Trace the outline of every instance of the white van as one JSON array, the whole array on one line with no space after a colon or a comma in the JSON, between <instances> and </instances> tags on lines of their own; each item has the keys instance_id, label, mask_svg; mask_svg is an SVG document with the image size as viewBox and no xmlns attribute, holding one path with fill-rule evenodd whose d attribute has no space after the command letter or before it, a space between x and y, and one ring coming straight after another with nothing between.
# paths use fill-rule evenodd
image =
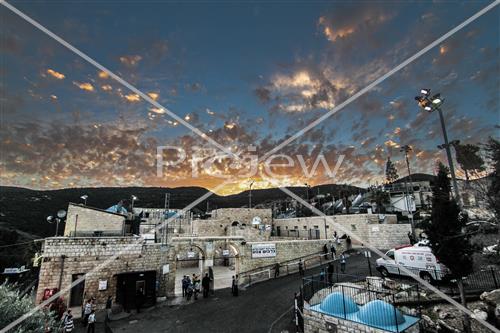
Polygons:
<instances>
[{"instance_id":1,"label":"white van","mask_svg":"<svg viewBox=\"0 0 500 333\"><path fill-rule=\"evenodd\" d=\"M384 276L388 276L391 274L408 276L409 274L400 269L397 265L402 266L414 274L429 282L436 280L443 280L450 272L448 268L442 264L440 264L438 259L434 255L429 247L425 243L421 242L411 246L411 245L399 247L386 252L386 256L390 259L380 258L376 260L376 269Z\"/></svg>"}]
</instances>

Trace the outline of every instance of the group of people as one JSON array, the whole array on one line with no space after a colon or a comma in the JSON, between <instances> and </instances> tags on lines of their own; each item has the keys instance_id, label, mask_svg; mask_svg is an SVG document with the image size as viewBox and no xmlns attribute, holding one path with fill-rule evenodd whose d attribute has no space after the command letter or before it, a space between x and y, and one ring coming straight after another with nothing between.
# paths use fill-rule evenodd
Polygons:
<instances>
[{"instance_id":1,"label":"group of people","mask_svg":"<svg viewBox=\"0 0 500 333\"><path fill-rule=\"evenodd\" d=\"M187 298L188 302L194 295L194 300L198 300L198 294L203 291L203 297L206 298L209 296L210 292L214 293L212 286L213 276L211 277L209 273L206 273L204 277L200 280L199 276L193 273L192 277L185 275L182 280L182 296Z\"/></svg>"}]
</instances>

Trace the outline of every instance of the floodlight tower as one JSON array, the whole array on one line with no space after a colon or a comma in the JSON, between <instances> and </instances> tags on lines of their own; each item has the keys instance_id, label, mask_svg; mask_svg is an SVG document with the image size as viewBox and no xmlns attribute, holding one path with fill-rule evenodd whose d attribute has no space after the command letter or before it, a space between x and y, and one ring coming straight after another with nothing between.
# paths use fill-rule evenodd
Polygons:
<instances>
[{"instance_id":1,"label":"floodlight tower","mask_svg":"<svg viewBox=\"0 0 500 333\"><path fill-rule=\"evenodd\" d=\"M448 164L450 169L450 173L452 178L456 201L459 206L461 206L461 201L456 179L454 165L451 153L450 145L447 134L444 118L442 112L441 107L444 101L438 93L430 97L430 89L421 89L420 94L422 95L414 97L420 107L426 111L430 112L438 111L439 116L444 139L445 143L440 146L446 150Z\"/></svg>"}]
</instances>

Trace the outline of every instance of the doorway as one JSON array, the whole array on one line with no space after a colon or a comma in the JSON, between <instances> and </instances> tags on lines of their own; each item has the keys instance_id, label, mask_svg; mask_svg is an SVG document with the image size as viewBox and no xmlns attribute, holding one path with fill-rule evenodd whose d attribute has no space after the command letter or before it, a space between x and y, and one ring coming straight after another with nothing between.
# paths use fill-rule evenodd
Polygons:
<instances>
[{"instance_id":1,"label":"doorway","mask_svg":"<svg viewBox=\"0 0 500 333\"><path fill-rule=\"evenodd\" d=\"M82 305L84 301L83 297L84 297L85 282L84 278L82 281L75 285L71 288L70 297L70 307L80 306ZM72 283L77 280L85 276L82 272L81 274L73 274L72 277Z\"/></svg>"}]
</instances>

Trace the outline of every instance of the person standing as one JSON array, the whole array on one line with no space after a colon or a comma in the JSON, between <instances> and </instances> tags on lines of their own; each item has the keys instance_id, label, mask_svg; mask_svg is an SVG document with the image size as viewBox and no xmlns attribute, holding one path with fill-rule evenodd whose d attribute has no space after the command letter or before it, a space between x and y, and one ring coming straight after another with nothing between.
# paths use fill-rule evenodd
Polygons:
<instances>
[{"instance_id":1,"label":"person standing","mask_svg":"<svg viewBox=\"0 0 500 333\"><path fill-rule=\"evenodd\" d=\"M332 258L334 261L336 254L336 249L334 245L334 243L332 243L330 247Z\"/></svg>"},{"instance_id":2,"label":"person standing","mask_svg":"<svg viewBox=\"0 0 500 333\"><path fill-rule=\"evenodd\" d=\"M196 275L194 278L194 299L197 300L198 298L198 294L200 293L201 285L199 278Z\"/></svg>"},{"instance_id":3,"label":"person standing","mask_svg":"<svg viewBox=\"0 0 500 333\"><path fill-rule=\"evenodd\" d=\"M274 267L275 271L274 277L276 278L279 277L280 273L280 264L278 263L276 263Z\"/></svg>"},{"instance_id":4,"label":"person standing","mask_svg":"<svg viewBox=\"0 0 500 333\"><path fill-rule=\"evenodd\" d=\"M186 289L187 300L190 301L192 296L194 292L194 287L191 281L189 279L188 281L188 285Z\"/></svg>"},{"instance_id":5,"label":"person standing","mask_svg":"<svg viewBox=\"0 0 500 333\"><path fill-rule=\"evenodd\" d=\"M347 235L346 240L346 244L347 250L350 250L352 246L352 241L349 235L348 237Z\"/></svg>"},{"instance_id":6,"label":"person standing","mask_svg":"<svg viewBox=\"0 0 500 333\"><path fill-rule=\"evenodd\" d=\"M235 276L233 276L232 279L232 295L236 297L238 296L238 284L237 280Z\"/></svg>"},{"instance_id":7,"label":"person standing","mask_svg":"<svg viewBox=\"0 0 500 333\"><path fill-rule=\"evenodd\" d=\"M325 258L328 253L328 249L327 244L324 244L323 249L323 253L324 251L325 256Z\"/></svg>"},{"instance_id":8,"label":"person standing","mask_svg":"<svg viewBox=\"0 0 500 333\"><path fill-rule=\"evenodd\" d=\"M65 317L64 324L64 332L68 333L73 332L74 326L73 315L72 317L71 312L69 312L69 314Z\"/></svg>"},{"instance_id":9,"label":"person standing","mask_svg":"<svg viewBox=\"0 0 500 333\"><path fill-rule=\"evenodd\" d=\"M96 319L95 314L95 310L92 310L88 318L88 322L87 333L95 333L95 325Z\"/></svg>"},{"instance_id":10,"label":"person standing","mask_svg":"<svg viewBox=\"0 0 500 333\"><path fill-rule=\"evenodd\" d=\"M342 253L340 257L341 272L344 273L345 273L346 263L346 257L344 253Z\"/></svg>"},{"instance_id":11,"label":"person standing","mask_svg":"<svg viewBox=\"0 0 500 333\"><path fill-rule=\"evenodd\" d=\"M209 273L206 273L205 277L202 279L203 297L206 298L208 297L210 288L210 280Z\"/></svg>"},{"instance_id":12,"label":"person standing","mask_svg":"<svg viewBox=\"0 0 500 333\"><path fill-rule=\"evenodd\" d=\"M184 274L181 284L182 282L182 295L184 298L187 294L187 289L189 282L188 277L185 275Z\"/></svg>"},{"instance_id":13,"label":"person standing","mask_svg":"<svg viewBox=\"0 0 500 333\"><path fill-rule=\"evenodd\" d=\"M299 261L298 265L299 273L300 276L304 276L304 272L302 260L300 258Z\"/></svg>"},{"instance_id":14,"label":"person standing","mask_svg":"<svg viewBox=\"0 0 500 333\"><path fill-rule=\"evenodd\" d=\"M84 307L84 314L83 323L84 327L86 327L88 323L88 317L89 317L92 310L92 303L91 299L88 299L87 302Z\"/></svg>"},{"instance_id":15,"label":"person standing","mask_svg":"<svg viewBox=\"0 0 500 333\"><path fill-rule=\"evenodd\" d=\"M334 267L332 263L330 262L328 265L327 271L328 273L328 283L331 285L333 281L333 277Z\"/></svg>"}]
</instances>

